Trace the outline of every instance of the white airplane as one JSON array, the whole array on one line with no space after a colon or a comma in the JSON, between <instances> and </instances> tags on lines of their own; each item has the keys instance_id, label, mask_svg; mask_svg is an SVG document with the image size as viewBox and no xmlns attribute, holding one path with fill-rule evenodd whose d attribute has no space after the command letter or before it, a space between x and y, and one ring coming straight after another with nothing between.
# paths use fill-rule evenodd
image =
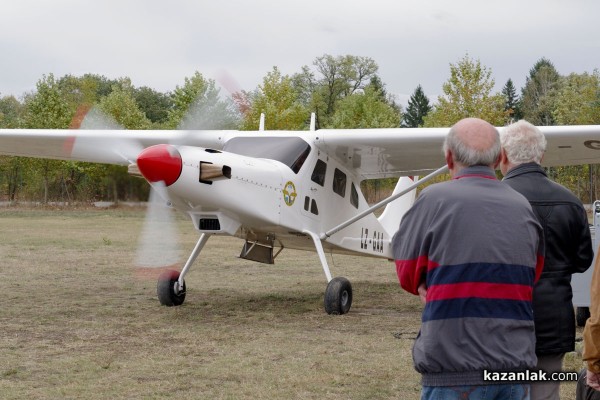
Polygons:
<instances>
[{"instance_id":1,"label":"white airplane","mask_svg":"<svg viewBox=\"0 0 600 400\"><path fill-rule=\"evenodd\" d=\"M390 242L404 213L413 203L417 186L446 171L441 147L449 128L347 129L314 129L314 116L310 131L264 131L262 122L260 131L179 131L81 130L0 130L0 154L7 155L127 165L131 174L143 176L161 195L168 204L189 217L199 234L198 242L181 271L171 270L160 275L157 287L159 303L169 306L182 305L186 294L185 277L211 235L232 235L245 240L239 257L271 264L284 248L317 251L327 282L323 305L328 314L343 314L349 311L352 301L352 286L345 277L332 277L326 258L326 252L352 254L392 259ZM547 166L590 164L600 162L600 125L541 127L549 143L543 162ZM386 177L401 177L393 193L388 199L369 207L360 190L361 180ZM384 212L378 217L372 212L384 206ZM415 182L409 176L427 176Z\"/></svg>"}]
</instances>

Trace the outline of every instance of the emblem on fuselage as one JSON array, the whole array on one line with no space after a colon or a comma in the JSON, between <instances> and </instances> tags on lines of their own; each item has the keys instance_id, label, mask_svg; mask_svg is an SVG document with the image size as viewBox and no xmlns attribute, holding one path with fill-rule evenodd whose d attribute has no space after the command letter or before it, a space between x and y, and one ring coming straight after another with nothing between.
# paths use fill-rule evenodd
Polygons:
<instances>
[{"instance_id":1,"label":"emblem on fuselage","mask_svg":"<svg viewBox=\"0 0 600 400\"><path fill-rule=\"evenodd\" d=\"M584 146L593 150L600 150L600 141L598 140L588 140L584 142Z\"/></svg>"},{"instance_id":2,"label":"emblem on fuselage","mask_svg":"<svg viewBox=\"0 0 600 400\"><path fill-rule=\"evenodd\" d=\"M283 191L284 201L288 206L292 206L297 196L297 194L295 186L293 182L292 181L288 181L285 185Z\"/></svg>"}]
</instances>

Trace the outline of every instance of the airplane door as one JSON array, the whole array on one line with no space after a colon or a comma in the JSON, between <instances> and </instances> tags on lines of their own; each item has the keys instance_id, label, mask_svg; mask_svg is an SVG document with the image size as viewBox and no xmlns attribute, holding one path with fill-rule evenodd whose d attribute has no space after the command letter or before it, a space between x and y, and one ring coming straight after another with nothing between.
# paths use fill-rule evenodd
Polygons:
<instances>
[{"instance_id":1,"label":"airplane door","mask_svg":"<svg viewBox=\"0 0 600 400\"><path fill-rule=\"evenodd\" d=\"M320 213L322 213L324 204L323 199L323 195L327 170L327 163L324 161L318 158L311 172L310 179L308 182L307 190L305 190L301 199L302 205L302 214L314 220L320 220Z\"/></svg>"}]
</instances>

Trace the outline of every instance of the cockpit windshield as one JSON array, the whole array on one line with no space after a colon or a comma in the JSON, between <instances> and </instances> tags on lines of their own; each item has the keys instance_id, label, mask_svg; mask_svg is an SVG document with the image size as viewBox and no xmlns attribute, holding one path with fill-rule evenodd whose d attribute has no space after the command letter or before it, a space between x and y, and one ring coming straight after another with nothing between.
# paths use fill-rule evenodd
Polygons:
<instances>
[{"instance_id":1,"label":"cockpit windshield","mask_svg":"<svg viewBox=\"0 0 600 400\"><path fill-rule=\"evenodd\" d=\"M294 173L298 173L304 162L307 158L310 152L311 148L309 144L303 140L297 137L272 137L267 136L263 137L239 137L229 140L225 145L223 150L232 153L251 157L271 159L279 161L291 168Z\"/></svg>"}]
</instances>

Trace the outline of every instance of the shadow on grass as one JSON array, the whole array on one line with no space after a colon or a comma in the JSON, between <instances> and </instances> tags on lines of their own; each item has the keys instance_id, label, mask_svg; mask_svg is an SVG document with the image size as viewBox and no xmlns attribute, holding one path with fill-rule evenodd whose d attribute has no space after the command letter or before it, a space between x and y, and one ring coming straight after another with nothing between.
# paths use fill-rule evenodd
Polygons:
<instances>
[{"instance_id":1,"label":"shadow on grass","mask_svg":"<svg viewBox=\"0 0 600 400\"><path fill-rule=\"evenodd\" d=\"M325 285L321 288L314 284L300 288L295 287L285 291L251 290L218 288L205 292L200 288L188 290L186 300L181 309L183 314L200 314L205 317L214 316L230 316L242 314L253 315L258 318L262 315L281 315L283 319L287 316L303 316L325 315L324 302ZM365 315L405 315L412 316L420 314L422 306L417 297L404 294L396 283L378 283L359 281L353 285L353 304L349 314L358 313Z\"/></svg>"}]
</instances>

